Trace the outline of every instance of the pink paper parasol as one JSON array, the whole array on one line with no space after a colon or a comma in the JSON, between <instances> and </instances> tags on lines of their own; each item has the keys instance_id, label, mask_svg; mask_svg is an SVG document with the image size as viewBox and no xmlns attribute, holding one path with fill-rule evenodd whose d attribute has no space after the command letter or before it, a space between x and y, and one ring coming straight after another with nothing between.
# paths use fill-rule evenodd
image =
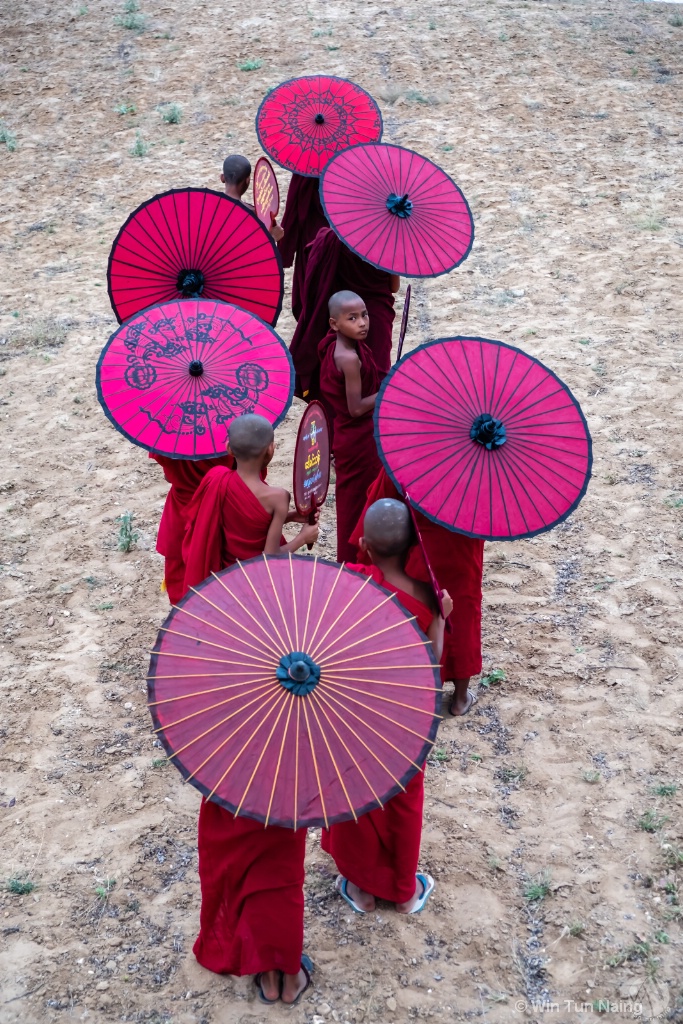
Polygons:
<instances>
[{"instance_id":1,"label":"pink paper parasol","mask_svg":"<svg viewBox=\"0 0 683 1024\"><path fill-rule=\"evenodd\" d=\"M537 360L514 347L486 339L456 337L429 342L412 351L396 364L382 383L375 411L375 436L382 461L397 489L408 492L415 508L434 521L454 531L489 540L508 540L544 532L568 517L585 494L592 466L592 444L586 421L577 401L559 378Z\"/></svg>"},{"instance_id":2,"label":"pink paper parasol","mask_svg":"<svg viewBox=\"0 0 683 1024\"><path fill-rule=\"evenodd\" d=\"M321 201L330 225L344 243L364 260L389 273L414 277L434 277L449 272L467 257L473 244L474 226L468 204L460 189L446 173L426 158L408 149L388 144L377 143L355 146L339 154L328 163L321 178Z\"/></svg>"},{"instance_id":3,"label":"pink paper parasol","mask_svg":"<svg viewBox=\"0 0 683 1024\"><path fill-rule=\"evenodd\" d=\"M111 305L120 323L151 305L187 297L220 300L237 305L274 325L281 310L285 276L274 240L253 211L242 203L222 193L200 188L172 189L147 201L131 214L117 235L109 257L108 284Z\"/></svg>"},{"instance_id":4,"label":"pink paper parasol","mask_svg":"<svg viewBox=\"0 0 683 1024\"><path fill-rule=\"evenodd\" d=\"M237 416L254 412L267 418L275 427L284 417L292 402L294 375L288 348L271 327L257 317L233 305L216 301L185 299L151 307L120 326L103 349L97 365L97 387L100 404L116 429L132 442L155 453L180 459L199 460L226 454L229 423Z\"/></svg>"},{"instance_id":5,"label":"pink paper parasol","mask_svg":"<svg viewBox=\"0 0 683 1024\"><path fill-rule=\"evenodd\" d=\"M326 75L315 75L296 78L282 83L269 93L260 104L256 119L256 130L262 147L278 164L295 173L304 176L318 177L329 159L344 148L358 143L380 140L382 133L382 120L378 106L367 92L348 80Z\"/></svg>"},{"instance_id":6,"label":"pink paper parasol","mask_svg":"<svg viewBox=\"0 0 683 1024\"><path fill-rule=\"evenodd\" d=\"M175 607L159 633L150 664L148 694L155 729L168 754L184 776L205 795L231 811L271 824L296 828L323 825L354 818L380 806L405 787L431 750L440 718L441 683L430 643L394 596L368 578L331 562L306 557L264 556L215 574L191 592Z\"/></svg>"}]
</instances>

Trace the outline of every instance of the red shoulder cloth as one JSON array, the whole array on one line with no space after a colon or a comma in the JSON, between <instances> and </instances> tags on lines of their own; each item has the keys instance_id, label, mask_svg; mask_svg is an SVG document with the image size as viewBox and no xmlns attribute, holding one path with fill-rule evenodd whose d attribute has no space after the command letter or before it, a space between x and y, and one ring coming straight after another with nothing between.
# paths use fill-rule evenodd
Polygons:
<instances>
[{"instance_id":1,"label":"red shoulder cloth","mask_svg":"<svg viewBox=\"0 0 683 1024\"><path fill-rule=\"evenodd\" d=\"M410 614L416 617L419 627L426 634L434 618L434 612L418 599L395 587L386 580L378 567L374 565L365 565L358 563L346 563L346 567L356 572L370 577L381 586L397 595L399 601Z\"/></svg>"},{"instance_id":2,"label":"red shoulder cloth","mask_svg":"<svg viewBox=\"0 0 683 1024\"><path fill-rule=\"evenodd\" d=\"M200 583L212 572L217 572L241 560L255 557L263 552L272 517L249 489L236 471L218 466L206 474L187 510L187 525L182 550L185 565L185 590Z\"/></svg>"}]
</instances>

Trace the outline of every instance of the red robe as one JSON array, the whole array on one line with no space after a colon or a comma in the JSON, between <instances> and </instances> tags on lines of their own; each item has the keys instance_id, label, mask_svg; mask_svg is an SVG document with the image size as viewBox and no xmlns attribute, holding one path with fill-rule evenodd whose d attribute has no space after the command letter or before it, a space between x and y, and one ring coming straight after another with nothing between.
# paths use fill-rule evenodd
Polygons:
<instances>
[{"instance_id":1,"label":"red robe","mask_svg":"<svg viewBox=\"0 0 683 1024\"><path fill-rule=\"evenodd\" d=\"M452 632L445 632L441 674L444 681L467 678L482 671L481 630L482 588L484 541L450 531L417 513L418 526L437 581L452 596L454 608L450 618ZM363 520L368 507L381 498L402 498L383 468L367 493L367 500L350 537L350 544L357 546L363 533ZM406 574L427 582L429 577L420 548L416 546L412 550L406 564ZM366 553L358 552L357 557L360 562L370 561Z\"/></svg>"},{"instance_id":2,"label":"red robe","mask_svg":"<svg viewBox=\"0 0 683 1024\"><path fill-rule=\"evenodd\" d=\"M198 839L201 894L200 931L193 948L196 958L202 966L217 973L244 975L274 970L296 975L300 968L303 945L304 919L304 861L306 845L306 829L295 830L265 825L252 819L233 816L214 802L203 800L200 811Z\"/></svg>"},{"instance_id":3,"label":"red robe","mask_svg":"<svg viewBox=\"0 0 683 1024\"><path fill-rule=\"evenodd\" d=\"M272 517L243 481L236 470L219 467L211 470L206 474L186 512L187 524L182 550L186 566L183 593L191 586L196 586L210 575L233 564L238 560L245 560L257 556L263 552Z\"/></svg>"},{"instance_id":4,"label":"red robe","mask_svg":"<svg viewBox=\"0 0 683 1024\"><path fill-rule=\"evenodd\" d=\"M321 361L320 382L322 394L334 414L332 444L335 461L336 483L335 496L337 520L337 561L355 561L357 545L349 543L349 538L362 510L366 492L380 469L380 463L374 439L373 415L372 411L353 418L348 411L344 374L335 366L334 357L336 332L330 331L320 344L320 357ZM379 385L379 376L369 348L362 342L357 346L361 364L361 395L365 397L375 394Z\"/></svg>"},{"instance_id":5,"label":"red robe","mask_svg":"<svg viewBox=\"0 0 683 1024\"><path fill-rule=\"evenodd\" d=\"M339 823L322 832L321 844L323 849L333 857L340 873L362 890L382 899L396 903L406 903L414 896L421 838L424 795L424 769L415 774L407 786L406 791L395 796L381 809L374 810L353 821ZM426 634L435 614L420 601L388 583L375 565L352 564L347 567L370 576L380 585L397 594L404 607L417 617L418 625Z\"/></svg>"},{"instance_id":6,"label":"red robe","mask_svg":"<svg viewBox=\"0 0 683 1024\"><path fill-rule=\"evenodd\" d=\"M278 245L284 267L288 268L294 266L292 285L292 311L297 321L302 311L302 303L307 257L306 247L314 240L319 230L329 226L320 201L319 188L319 179L293 174L289 186L281 225L285 233Z\"/></svg>"},{"instance_id":7,"label":"red robe","mask_svg":"<svg viewBox=\"0 0 683 1024\"><path fill-rule=\"evenodd\" d=\"M155 460L163 469L165 479L171 486L167 496L159 527L156 550L165 557L165 571L164 576L168 597L172 604L177 603L184 594L185 564L182 557L182 545L187 521L186 516L187 507L191 501L197 488L208 471L217 466L233 467L235 459L227 455L216 459L196 461L174 459L153 453L148 456Z\"/></svg>"},{"instance_id":8,"label":"red robe","mask_svg":"<svg viewBox=\"0 0 683 1024\"><path fill-rule=\"evenodd\" d=\"M318 232L308 254L303 294L303 307L290 347L297 376L297 395L310 401L320 395L318 344L329 328L328 299L338 290L349 290L358 293L366 304L370 318L369 331L366 341L382 378L389 371L391 363L392 329L394 317L394 298L391 288L391 274L376 269L356 255L342 243L332 229L324 228Z\"/></svg>"}]
</instances>

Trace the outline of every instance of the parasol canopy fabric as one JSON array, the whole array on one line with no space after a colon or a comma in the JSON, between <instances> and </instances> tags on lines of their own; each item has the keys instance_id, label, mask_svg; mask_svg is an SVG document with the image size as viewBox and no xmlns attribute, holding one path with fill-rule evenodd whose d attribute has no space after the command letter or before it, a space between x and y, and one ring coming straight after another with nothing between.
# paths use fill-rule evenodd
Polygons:
<instances>
[{"instance_id":1,"label":"parasol canopy fabric","mask_svg":"<svg viewBox=\"0 0 683 1024\"><path fill-rule=\"evenodd\" d=\"M436 277L457 267L470 253L474 236L473 219L465 197L453 180L439 167L414 151L390 144L376 143L355 146L339 154L328 163L321 178L321 201L330 225L347 247L373 266L394 274L412 277Z\"/></svg>"},{"instance_id":2,"label":"parasol canopy fabric","mask_svg":"<svg viewBox=\"0 0 683 1024\"><path fill-rule=\"evenodd\" d=\"M510 540L534 535L552 528L572 513L586 492L592 465L592 444L584 414L570 390L556 375L536 359L514 347L489 339L454 337L429 342L408 353L383 381L375 411L375 436L382 461L395 486L408 492L415 508L434 521L454 531L488 540Z\"/></svg>"},{"instance_id":3,"label":"parasol canopy fabric","mask_svg":"<svg viewBox=\"0 0 683 1024\"><path fill-rule=\"evenodd\" d=\"M316 75L296 78L282 83L269 93L262 102L257 113L256 128L261 145L271 158L286 169L303 176L318 177L331 157L346 147L364 142L378 141L382 134L382 118L377 104L367 92L351 81L333 76Z\"/></svg>"},{"instance_id":4,"label":"parasol canopy fabric","mask_svg":"<svg viewBox=\"0 0 683 1024\"><path fill-rule=\"evenodd\" d=\"M411 616L390 593L367 577L325 560L283 555L253 559L211 576L175 606L160 631L151 659L148 680L148 700L156 731L168 755L188 781L231 812L270 824L299 828L349 820L378 807L405 788L430 751L440 719L441 682L430 643Z\"/></svg>"},{"instance_id":5,"label":"parasol canopy fabric","mask_svg":"<svg viewBox=\"0 0 683 1024\"><path fill-rule=\"evenodd\" d=\"M284 290L284 273L277 248L271 236L253 211L242 203L222 193L202 188L172 189L145 202L132 213L118 233L111 250L108 267L108 286L111 305L120 323L151 305L187 297L225 301L241 307L274 325L280 313Z\"/></svg>"},{"instance_id":6,"label":"parasol canopy fabric","mask_svg":"<svg viewBox=\"0 0 683 1024\"><path fill-rule=\"evenodd\" d=\"M237 416L252 412L264 416L275 426L283 419L293 399L294 371L288 348L270 325L235 305L207 300L185 299L153 306L124 323L113 333L98 360L96 375L98 397L105 413L117 430L134 443L150 451L173 458L199 460L226 454L229 423Z\"/></svg>"}]
</instances>

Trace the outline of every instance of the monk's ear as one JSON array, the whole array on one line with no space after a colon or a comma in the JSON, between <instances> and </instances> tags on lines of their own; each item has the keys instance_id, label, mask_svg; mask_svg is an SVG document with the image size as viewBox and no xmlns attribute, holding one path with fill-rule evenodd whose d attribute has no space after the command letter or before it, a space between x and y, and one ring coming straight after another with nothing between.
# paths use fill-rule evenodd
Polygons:
<instances>
[{"instance_id":1,"label":"monk's ear","mask_svg":"<svg viewBox=\"0 0 683 1024\"><path fill-rule=\"evenodd\" d=\"M338 331L338 327L336 319L330 316L329 320L329 324L333 331Z\"/></svg>"},{"instance_id":2,"label":"monk's ear","mask_svg":"<svg viewBox=\"0 0 683 1024\"><path fill-rule=\"evenodd\" d=\"M234 454L229 444L229 442L226 449L226 454L234 458Z\"/></svg>"},{"instance_id":3,"label":"monk's ear","mask_svg":"<svg viewBox=\"0 0 683 1024\"><path fill-rule=\"evenodd\" d=\"M360 550L364 552L364 553L368 551L368 546L366 541L364 537L361 537L359 541L359 546Z\"/></svg>"},{"instance_id":4,"label":"monk's ear","mask_svg":"<svg viewBox=\"0 0 683 1024\"><path fill-rule=\"evenodd\" d=\"M221 182L225 184L225 177L223 173L222 174L221 172L220 177Z\"/></svg>"}]
</instances>

